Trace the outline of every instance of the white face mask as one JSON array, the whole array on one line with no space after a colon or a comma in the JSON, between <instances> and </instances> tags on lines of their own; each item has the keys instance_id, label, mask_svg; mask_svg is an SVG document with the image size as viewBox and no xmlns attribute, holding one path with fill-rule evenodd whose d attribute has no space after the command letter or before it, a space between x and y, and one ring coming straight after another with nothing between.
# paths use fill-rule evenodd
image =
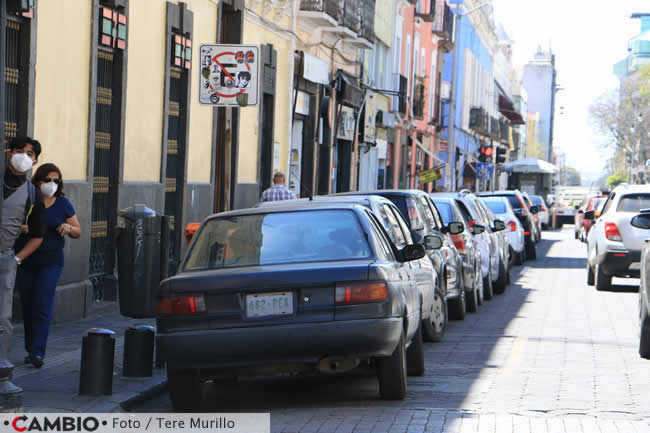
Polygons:
<instances>
[{"instance_id":1,"label":"white face mask","mask_svg":"<svg viewBox=\"0 0 650 433\"><path fill-rule=\"evenodd\" d=\"M53 196L56 192L58 188L58 185L53 182L48 182L50 183L42 183L40 187L40 189L44 196L48 197L48 198Z\"/></svg>"},{"instance_id":2,"label":"white face mask","mask_svg":"<svg viewBox=\"0 0 650 433\"><path fill-rule=\"evenodd\" d=\"M23 153L19 153L12 156L11 160L11 164L16 171L20 173L24 173L30 170L33 165L33 161L27 154Z\"/></svg>"}]
</instances>

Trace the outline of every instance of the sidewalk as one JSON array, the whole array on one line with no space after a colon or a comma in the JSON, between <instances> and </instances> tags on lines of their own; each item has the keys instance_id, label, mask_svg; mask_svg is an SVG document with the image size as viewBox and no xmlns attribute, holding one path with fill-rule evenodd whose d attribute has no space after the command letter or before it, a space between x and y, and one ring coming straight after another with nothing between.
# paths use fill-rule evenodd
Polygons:
<instances>
[{"instance_id":1,"label":"sidewalk","mask_svg":"<svg viewBox=\"0 0 650 433\"><path fill-rule=\"evenodd\" d=\"M11 362L15 365L13 383L23 389L23 403L25 412L117 412L122 411L122 405L126 406L148 395L163 391L166 387L166 375L164 369L154 369L152 378L123 378L122 371L124 332L131 324L145 324L154 325L154 319L137 320L124 317L117 311L106 311L100 315L76 321L52 325L44 365L40 370L24 364L25 355L22 323L16 324L15 335L9 357ZM82 339L88 329L95 327L106 328L115 332L115 346L113 393L109 396L91 397L78 395L79 383Z\"/></svg>"}]
</instances>

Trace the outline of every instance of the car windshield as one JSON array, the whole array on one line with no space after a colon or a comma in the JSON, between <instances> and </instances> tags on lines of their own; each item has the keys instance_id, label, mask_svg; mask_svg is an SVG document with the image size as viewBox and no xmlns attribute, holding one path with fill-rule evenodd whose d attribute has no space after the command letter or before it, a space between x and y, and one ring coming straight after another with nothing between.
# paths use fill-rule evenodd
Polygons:
<instances>
[{"instance_id":1,"label":"car windshield","mask_svg":"<svg viewBox=\"0 0 650 433\"><path fill-rule=\"evenodd\" d=\"M643 209L647 209L650 208L650 194L632 194L623 196L617 207L617 212L632 212L637 213Z\"/></svg>"},{"instance_id":2,"label":"car windshield","mask_svg":"<svg viewBox=\"0 0 650 433\"><path fill-rule=\"evenodd\" d=\"M442 217L444 224L447 225L454 221L453 216L452 217L453 212L450 204L449 203L433 200Z\"/></svg>"},{"instance_id":3,"label":"car windshield","mask_svg":"<svg viewBox=\"0 0 650 433\"><path fill-rule=\"evenodd\" d=\"M504 197L508 200L512 207L516 210L521 208L521 205L517 197L518 196L512 195L514 194L508 194L510 195L505 195L501 196L497 195L494 196L500 197Z\"/></svg>"},{"instance_id":4,"label":"car windshield","mask_svg":"<svg viewBox=\"0 0 650 433\"><path fill-rule=\"evenodd\" d=\"M507 213L507 210L506 205L502 200L494 199L486 199L485 201L489 208L491 209L493 213L498 214L503 214Z\"/></svg>"},{"instance_id":5,"label":"car windshield","mask_svg":"<svg viewBox=\"0 0 650 433\"><path fill-rule=\"evenodd\" d=\"M184 271L191 271L234 267L309 262L362 259L371 257L371 251L358 219L352 211L344 210L329 210L325 211L292 212L248 215L212 219L201 229L184 267Z\"/></svg>"}]
</instances>

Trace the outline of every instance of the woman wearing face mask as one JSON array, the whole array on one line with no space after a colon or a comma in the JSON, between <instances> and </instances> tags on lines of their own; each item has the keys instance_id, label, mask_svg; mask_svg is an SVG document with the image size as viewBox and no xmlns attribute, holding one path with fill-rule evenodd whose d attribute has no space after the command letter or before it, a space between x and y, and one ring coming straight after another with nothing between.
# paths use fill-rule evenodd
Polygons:
<instances>
[{"instance_id":1,"label":"woman wearing face mask","mask_svg":"<svg viewBox=\"0 0 650 433\"><path fill-rule=\"evenodd\" d=\"M26 356L25 361L37 368L42 367L53 309L54 297L57 284L63 270L64 260L63 249L66 235L72 238L79 238L82 232L73 205L63 194L63 181L60 169L55 164L47 163L39 167L32 178L32 183L42 192L46 213L46 229L42 244L38 250L22 263L18 270L16 281L16 289L20 292L24 323Z\"/></svg>"}]
</instances>

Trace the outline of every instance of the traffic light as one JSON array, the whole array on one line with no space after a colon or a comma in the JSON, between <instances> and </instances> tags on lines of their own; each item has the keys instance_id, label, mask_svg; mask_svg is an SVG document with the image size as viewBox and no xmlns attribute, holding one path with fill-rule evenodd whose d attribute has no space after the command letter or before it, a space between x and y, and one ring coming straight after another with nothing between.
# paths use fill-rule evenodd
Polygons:
<instances>
[{"instance_id":1,"label":"traffic light","mask_svg":"<svg viewBox=\"0 0 650 433\"><path fill-rule=\"evenodd\" d=\"M499 146L497 148L496 159L496 164L503 163L506 161L507 148Z\"/></svg>"},{"instance_id":2,"label":"traffic light","mask_svg":"<svg viewBox=\"0 0 650 433\"><path fill-rule=\"evenodd\" d=\"M493 149L492 145L481 145L481 146L479 150L479 162L492 162Z\"/></svg>"}]
</instances>

